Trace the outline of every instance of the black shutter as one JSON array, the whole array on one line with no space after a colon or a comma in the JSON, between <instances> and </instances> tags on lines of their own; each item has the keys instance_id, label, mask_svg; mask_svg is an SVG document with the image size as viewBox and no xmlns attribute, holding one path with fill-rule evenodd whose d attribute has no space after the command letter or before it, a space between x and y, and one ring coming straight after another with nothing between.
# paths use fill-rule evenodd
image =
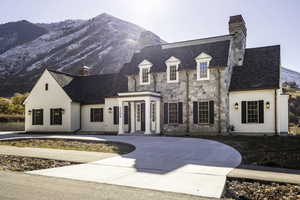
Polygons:
<instances>
[{"instance_id":1,"label":"black shutter","mask_svg":"<svg viewBox=\"0 0 300 200\"><path fill-rule=\"evenodd\" d=\"M118 106L114 106L113 108L114 112L114 122L115 126L117 124L119 124L119 107Z\"/></svg>"},{"instance_id":2,"label":"black shutter","mask_svg":"<svg viewBox=\"0 0 300 200\"><path fill-rule=\"evenodd\" d=\"M168 124L168 117L169 119L168 113L169 115L168 110L168 103L164 103L164 123L167 124Z\"/></svg>"},{"instance_id":3,"label":"black shutter","mask_svg":"<svg viewBox=\"0 0 300 200\"><path fill-rule=\"evenodd\" d=\"M246 123L247 110L246 105L246 101L242 101L242 106L241 115L242 123Z\"/></svg>"},{"instance_id":4,"label":"black shutter","mask_svg":"<svg viewBox=\"0 0 300 200\"><path fill-rule=\"evenodd\" d=\"M259 102L259 123L264 123L264 101L262 100L260 101Z\"/></svg>"},{"instance_id":5,"label":"black shutter","mask_svg":"<svg viewBox=\"0 0 300 200\"><path fill-rule=\"evenodd\" d=\"M32 125L36 125L35 118L35 110L33 108L32 113Z\"/></svg>"},{"instance_id":6,"label":"black shutter","mask_svg":"<svg viewBox=\"0 0 300 200\"><path fill-rule=\"evenodd\" d=\"M41 121L40 125L43 125L43 109L41 109Z\"/></svg>"},{"instance_id":7,"label":"black shutter","mask_svg":"<svg viewBox=\"0 0 300 200\"><path fill-rule=\"evenodd\" d=\"M209 101L209 122L210 124L214 124L214 115L215 117L214 108L214 101Z\"/></svg>"},{"instance_id":8,"label":"black shutter","mask_svg":"<svg viewBox=\"0 0 300 200\"><path fill-rule=\"evenodd\" d=\"M94 120L94 113L92 107L90 110L90 122L93 122Z\"/></svg>"},{"instance_id":9,"label":"black shutter","mask_svg":"<svg viewBox=\"0 0 300 200\"><path fill-rule=\"evenodd\" d=\"M100 108L100 122L103 122L103 116L104 112L103 114L104 109L102 108Z\"/></svg>"},{"instance_id":10,"label":"black shutter","mask_svg":"<svg viewBox=\"0 0 300 200\"><path fill-rule=\"evenodd\" d=\"M54 116L53 109L50 109L50 125L53 125L54 124L53 119L53 114Z\"/></svg>"},{"instance_id":11,"label":"black shutter","mask_svg":"<svg viewBox=\"0 0 300 200\"><path fill-rule=\"evenodd\" d=\"M198 124L198 102L193 102L193 120L194 124Z\"/></svg>"},{"instance_id":12,"label":"black shutter","mask_svg":"<svg viewBox=\"0 0 300 200\"><path fill-rule=\"evenodd\" d=\"M183 104L184 103L180 102L178 104L178 122L179 124L183 124Z\"/></svg>"}]
</instances>

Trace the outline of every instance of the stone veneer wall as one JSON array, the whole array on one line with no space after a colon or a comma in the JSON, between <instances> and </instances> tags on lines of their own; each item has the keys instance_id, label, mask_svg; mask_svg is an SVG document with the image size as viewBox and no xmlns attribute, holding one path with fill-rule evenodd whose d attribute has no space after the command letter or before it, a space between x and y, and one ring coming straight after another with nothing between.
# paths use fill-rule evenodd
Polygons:
<instances>
[{"instance_id":1,"label":"stone veneer wall","mask_svg":"<svg viewBox=\"0 0 300 200\"><path fill-rule=\"evenodd\" d=\"M139 85L139 75L135 75L129 76L128 83L129 91L153 91L160 92L162 96L161 111L162 130L165 134L176 135L190 134L190 135L213 134L218 134L219 130L219 113L221 113L220 118L220 126L222 134L226 132L229 119L228 114L228 91L225 82L226 77L225 76L226 68L212 68L210 71L210 80L196 81L196 70L182 71L179 72L179 83L167 83L167 73L165 72L151 74L151 80L149 85ZM207 101L214 100L214 107L215 117L213 125L202 125L193 123L193 101ZM164 115L164 111L163 107L164 103L183 102L183 124L163 124ZM219 97L218 82L219 76L218 69L220 72L221 84L220 82L221 102L219 107ZM189 82L189 99L187 99L187 82ZM190 113L186 113L188 109ZM220 112L218 111L220 106ZM188 129L190 133L187 133Z\"/></svg>"}]
</instances>

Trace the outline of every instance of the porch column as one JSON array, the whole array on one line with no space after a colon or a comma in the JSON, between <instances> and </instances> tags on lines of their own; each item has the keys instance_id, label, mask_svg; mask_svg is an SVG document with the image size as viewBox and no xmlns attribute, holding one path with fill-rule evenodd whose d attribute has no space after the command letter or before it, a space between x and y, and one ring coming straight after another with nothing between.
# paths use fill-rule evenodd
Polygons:
<instances>
[{"instance_id":1,"label":"porch column","mask_svg":"<svg viewBox=\"0 0 300 200\"><path fill-rule=\"evenodd\" d=\"M119 99L119 130L118 134L121 135L119 134L124 134L124 126L123 111L123 101Z\"/></svg>"},{"instance_id":2,"label":"porch column","mask_svg":"<svg viewBox=\"0 0 300 200\"><path fill-rule=\"evenodd\" d=\"M135 133L136 131L136 126L135 121L136 123L135 115L136 117L135 108L135 102L130 102L130 104L131 112L130 110L131 115L130 120L131 120L130 124L131 122L131 133Z\"/></svg>"},{"instance_id":3,"label":"porch column","mask_svg":"<svg viewBox=\"0 0 300 200\"><path fill-rule=\"evenodd\" d=\"M156 117L156 134L160 134L160 123L161 125L160 116L160 100L156 101L156 107L155 105L156 109L156 113L155 111Z\"/></svg>"},{"instance_id":4,"label":"porch column","mask_svg":"<svg viewBox=\"0 0 300 200\"><path fill-rule=\"evenodd\" d=\"M151 129L150 131L151 124L150 126L151 120L151 104L150 97L146 97L145 100L145 134L148 135L146 134L151 134Z\"/></svg>"}]
</instances>

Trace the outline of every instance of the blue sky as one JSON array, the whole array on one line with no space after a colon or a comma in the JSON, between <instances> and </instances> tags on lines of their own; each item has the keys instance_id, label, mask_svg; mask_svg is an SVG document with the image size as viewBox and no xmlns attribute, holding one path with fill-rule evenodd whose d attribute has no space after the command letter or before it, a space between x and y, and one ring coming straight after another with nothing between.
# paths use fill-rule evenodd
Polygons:
<instances>
[{"instance_id":1,"label":"blue sky","mask_svg":"<svg viewBox=\"0 0 300 200\"><path fill-rule=\"evenodd\" d=\"M0 23L25 19L32 22L55 22L67 19L88 19L96 16L104 12L136 24L155 33L168 42L172 42L228 34L228 20L230 15L242 14L247 24L248 33L247 42L247 48L254 47L281 44L282 65L289 68L300 72L300 63L298 60L298 55L300 58L300 0L58 0L1 0L0 13Z\"/></svg>"}]
</instances>

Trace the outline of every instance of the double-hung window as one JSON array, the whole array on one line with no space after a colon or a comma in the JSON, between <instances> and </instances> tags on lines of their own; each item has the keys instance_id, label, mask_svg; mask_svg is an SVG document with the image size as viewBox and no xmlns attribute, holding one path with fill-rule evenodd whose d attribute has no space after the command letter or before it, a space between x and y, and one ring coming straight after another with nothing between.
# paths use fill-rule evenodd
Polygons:
<instances>
[{"instance_id":1,"label":"double-hung window","mask_svg":"<svg viewBox=\"0 0 300 200\"><path fill-rule=\"evenodd\" d=\"M32 112L32 125L43 125L43 109L33 109Z\"/></svg>"},{"instance_id":2,"label":"double-hung window","mask_svg":"<svg viewBox=\"0 0 300 200\"><path fill-rule=\"evenodd\" d=\"M60 108L56 108L58 109L50 109L50 125L62 125L62 109Z\"/></svg>"},{"instance_id":3,"label":"double-hung window","mask_svg":"<svg viewBox=\"0 0 300 200\"><path fill-rule=\"evenodd\" d=\"M93 122L103 122L103 108L91 108L90 111L90 121Z\"/></svg>"},{"instance_id":4,"label":"double-hung window","mask_svg":"<svg viewBox=\"0 0 300 200\"><path fill-rule=\"evenodd\" d=\"M242 123L264 123L264 101L262 100L258 101L242 101L242 107L241 111L242 117L241 115L242 121Z\"/></svg>"},{"instance_id":5,"label":"double-hung window","mask_svg":"<svg viewBox=\"0 0 300 200\"><path fill-rule=\"evenodd\" d=\"M208 62L200 62L199 65L200 65L199 76L200 79L207 79L208 77Z\"/></svg>"},{"instance_id":6,"label":"double-hung window","mask_svg":"<svg viewBox=\"0 0 300 200\"><path fill-rule=\"evenodd\" d=\"M214 116L215 118L214 109L214 101L200 101L198 102L193 102L193 118L194 124L214 124Z\"/></svg>"},{"instance_id":7,"label":"double-hung window","mask_svg":"<svg viewBox=\"0 0 300 200\"><path fill-rule=\"evenodd\" d=\"M183 103L181 102L177 103L164 103L164 123L167 124L182 124L183 122Z\"/></svg>"},{"instance_id":8,"label":"double-hung window","mask_svg":"<svg viewBox=\"0 0 300 200\"><path fill-rule=\"evenodd\" d=\"M149 82L149 69L147 68L143 68L142 71L142 83L144 83L144 84Z\"/></svg>"},{"instance_id":9,"label":"double-hung window","mask_svg":"<svg viewBox=\"0 0 300 200\"><path fill-rule=\"evenodd\" d=\"M138 67L139 67L139 71L140 83L142 85L149 85L150 83L150 70L152 66L152 63L148 62L150 61L145 60L141 63L140 63Z\"/></svg>"},{"instance_id":10,"label":"double-hung window","mask_svg":"<svg viewBox=\"0 0 300 200\"><path fill-rule=\"evenodd\" d=\"M209 65L212 58L211 56L203 52L194 60L196 60L197 66L196 65L197 69L196 71L197 73L197 80L209 80L210 76Z\"/></svg>"},{"instance_id":11,"label":"double-hung window","mask_svg":"<svg viewBox=\"0 0 300 200\"><path fill-rule=\"evenodd\" d=\"M209 122L209 102L199 102L199 124L208 124Z\"/></svg>"},{"instance_id":12,"label":"double-hung window","mask_svg":"<svg viewBox=\"0 0 300 200\"><path fill-rule=\"evenodd\" d=\"M169 58L165 63L167 67L167 82L170 83L178 83L179 79L179 71L178 73L179 66L181 62L179 59L173 56Z\"/></svg>"}]
</instances>

